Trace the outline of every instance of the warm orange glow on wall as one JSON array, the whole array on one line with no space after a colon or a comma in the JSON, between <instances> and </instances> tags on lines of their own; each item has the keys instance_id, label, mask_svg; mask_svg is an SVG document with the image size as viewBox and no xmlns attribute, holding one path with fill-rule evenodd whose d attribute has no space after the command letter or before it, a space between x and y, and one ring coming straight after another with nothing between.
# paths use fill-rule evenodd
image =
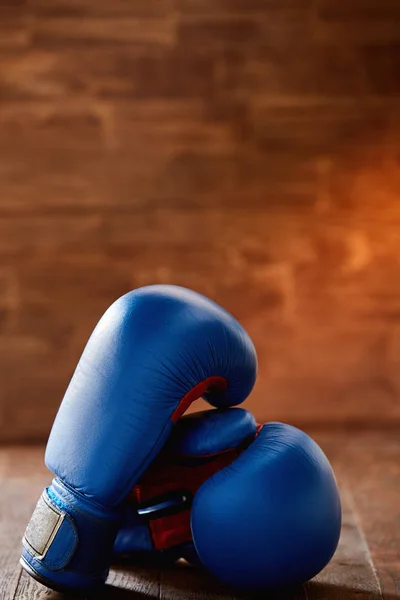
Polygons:
<instances>
[{"instance_id":1,"label":"warm orange glow on wall","mask_svg":"<svg viewBox=\"0 0 400 600\"><path fill-rule=\"evenodd\" d=\"M234 313L250 331L259 352L260 376L249 406L260 419L277 419L301 423L390 423L400 419L400 152L399 3L325 0L262 3L258 0L146 1L37 0L3 9L0 26L0 439L45 437L70 376L91 330L106 307L117 297L133 287L160 282L181 284L210 296Z\"/></svg>"}]
</instances>

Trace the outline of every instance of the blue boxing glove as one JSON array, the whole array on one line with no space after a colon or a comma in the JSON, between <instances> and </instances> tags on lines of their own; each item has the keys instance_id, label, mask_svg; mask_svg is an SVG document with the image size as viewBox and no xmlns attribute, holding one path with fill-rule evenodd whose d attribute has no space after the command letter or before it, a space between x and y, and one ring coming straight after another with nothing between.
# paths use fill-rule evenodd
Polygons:
<instances>
[{"instance_id":1,"label":"blue boxing glove","mask_svg":"<svg viewBox=\"0 0 400 600\"><path fill-rule=\"evenodd\" d=\"M326 457L317 444L305 433L291 426L279 423L268 423L258 428L247 412L239 408L204 412L181 419L170 441L134 488L125 522L118 535L115 548L117 554L131 554L141 550L162 551L173 559L183 557L192 562L200 562L219 579L235 586L249 588L272 588L303 583L323 569L334 554L339 538L341 525L341 505L334 474Z\"/></svg>"},{"instance_id":2,"label":"blue boxing glove","mask_svg":"<svg viewBox=\"0 0 400 600\"><path fill-rule=\"evenodd\" d=\"M250 338L235 319L212 301L194 292L178 287L161 285L145 287L129 293L117 300L106 312L95 329L84 351L59 409L47 446L45 460L47 467L57 476L41 496L24 535L21 564L32 576L48 586L60 590L93 588L103 583L107 576L115 539L123 517L123 505L127 495L161 449L169 436L175 423L194 400L204 396L212 405L222 407L240 404L248 396L255 382L257 366L256 354Z\"/></svg>"},{"instance_id":3,"label":"blue boxing glove","mask_svg":"<svg viewBox=\"0 0 400 600\"><path fill-rule=\"evenodd\" d=\"M191 527L196 550L202 563L220 580L239 587L260 588L287 586L305 582L322 570L333 556L338 543L341 526L341 509L339 493L332 469L323 451L308 435L296 428L282 423L267 423L262 427L254 441L231 465L218 472L201 486L194 499L191 515Z\"/></svg>"}]
</instances>

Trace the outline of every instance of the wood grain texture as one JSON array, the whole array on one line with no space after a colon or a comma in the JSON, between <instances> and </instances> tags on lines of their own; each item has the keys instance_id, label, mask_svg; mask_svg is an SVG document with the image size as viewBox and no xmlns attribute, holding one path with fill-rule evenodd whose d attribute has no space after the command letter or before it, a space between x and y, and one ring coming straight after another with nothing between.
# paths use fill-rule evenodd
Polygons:
<instances>
[{"instance_id":1,"label":"wood grain texture","mask_svg":"<svg viewBox=\"0 0 400 600\"><path fill-rule=\"evenodd\" d=\"M343 598L355 600L373 600L380 599L380 586L370 556L370 551L362 529L357 520L357 516L354 511L354 507L349 497L349 492L342 486L341 493L343 514L342 529L340 544L334 557L325 570L312 581L306 584L307 596L309 600L317 600L322 596L327 600ZM346 579L349 583L345 587L341 582Z\"/></svg>"},{"instance_id":2,"label":"wood grain texture","mask_svg":"<svg viewBox=\"0 0 400 600\"><path fill-rule=\"evenodd\" d=\"M43 449L32 449L28 452L24 449L17 448L10 450L3 448L0 451L0 549L0 598L6 600L13 599L21 583L21 570L19 566L19 558L21 551L21 541L24 530L34 507L44 486L48 480L48 474L43 465ZM24 593L21 597L27 597Z\"/></svg>"},{"instance_id":3,"label":"wood grain texture","mask_svg":"<svg viewBox=\"0 0 400 600\"><path fill-rule=\"evenodd\" d=\"M338 549L330 564L313 580L300 588L270 595L241 592L227 588L201 570L183 565L168 568L157 565L119 565L112 568L105 588L95 596L105 600L123 600L145 598L212 600L246 600L269 597L279 600L395 600L400 598L400 521L398 512L400 504L400 444L398 432L360 432L356 433L311 431L332 461L340 486L343 508L343 527ZM0 516L0 600L28 600L33 599L62 600L65 596L51 592L20 571L18 564L21 535L42 487L51 479L43 465L43 447L8 448L3 448L0 454L1 511Z\"/></svg>"},{"instance_id":4,"label":"wood grain texture","mask_svg":"<svg viewBox=\"0 0 400 600\"><path fill-rule=\"evenodd\" d=\"M261 421L270 418L298 423L364 424L400 422L398 358L399 354L400 148L400 49L399 6L398 0L357 0L347 3L330 0L102 0L6 0L0 10L0 440L44 440L87 337L104 310L118 296L139 285L162 282L183 285L206 294L233 312L253 336L260 358L260 377L248 405Z\"/></svg>"}]
</instances>

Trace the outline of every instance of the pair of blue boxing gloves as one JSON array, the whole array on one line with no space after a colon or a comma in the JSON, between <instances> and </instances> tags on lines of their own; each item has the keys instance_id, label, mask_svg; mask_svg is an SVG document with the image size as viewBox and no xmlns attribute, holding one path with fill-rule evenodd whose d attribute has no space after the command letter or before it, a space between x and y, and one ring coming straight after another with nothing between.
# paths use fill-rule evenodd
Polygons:
<instances>
[{"instance_id":1,"label":"pair of blue boxing gloves","mask_svg":"<svg viewBox=\"0 0 400 600\"><path fill-rule=\"evenodd\" d=\"M220 580L231 585L250 588L269 588L301 583L313 577L329 562L337 546L341 524L340 498L332 468L320 447L305 433L281 422L258 425L250 412L237 407L251 393L257 374L257 355L248 334L230 314L210 300L185 288L163 285L140 288L121 297L106 312L91 335L60 406L47 444L45 463L55 477L39 500L24 535L21 564L31 576L55 590L90 589L105 583L111 562L118 556L158 555L174 561L180 558L203 565ZM215 409L183 416L188 407L198 398L204 397Z\"/></svg>"}]
</instances>

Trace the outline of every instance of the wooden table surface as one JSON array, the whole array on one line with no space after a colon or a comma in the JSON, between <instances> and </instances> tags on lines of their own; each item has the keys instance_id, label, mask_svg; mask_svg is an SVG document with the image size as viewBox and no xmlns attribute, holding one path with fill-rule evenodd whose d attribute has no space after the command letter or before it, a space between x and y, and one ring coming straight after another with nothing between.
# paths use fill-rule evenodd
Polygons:
<instances>
[{"instance_id":1,"label":"wooden table surface","mask_svg":"<svg viewBox=\"0 0 400 600\"><path fill-rule=\"evenodd\" d=\"M112 569L106 587L95 598L130 600L148 597L160 599L204 599L267 598L293 600L389 600L400 599L400 431L383 432L322 432L314 434L332 462L335 469L341 490L344 517L340 545L330 565L314 580L297 589L285 592L241 593L225 587L201 570L182 565L166 569L155 566L125 566ZM27 576L19 566L20 542L24 529L44 485L49 482L50 476L43 465L43 447L6 447L0 450L0 600L23 599L63 599L62 595L48 590Z\"/></svg>"}]
</instances>

